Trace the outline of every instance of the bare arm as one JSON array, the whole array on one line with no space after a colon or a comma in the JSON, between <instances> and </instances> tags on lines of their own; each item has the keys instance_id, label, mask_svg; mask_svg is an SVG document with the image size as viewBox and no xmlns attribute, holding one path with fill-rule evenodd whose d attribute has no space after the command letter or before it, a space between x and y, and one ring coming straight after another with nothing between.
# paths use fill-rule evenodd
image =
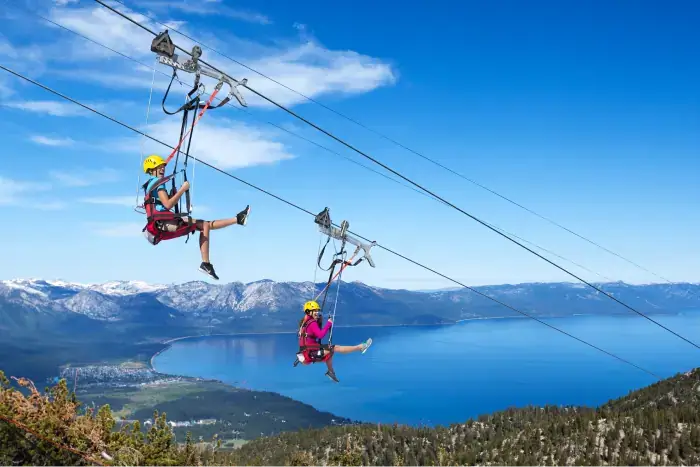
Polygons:
<instances>
[{"instance_id":1,"label":"bare arm","mask_svg":"<svg viewBox=\"0 0 700 467\"><path fill-rule=\"evenodd\" d=\"M168 210L173 208L180 198L189 188L189 182L185 181L184 183L172 198L168 197L166 190L158 190L158 197L161 202Z\"/></svg>"}]
</instances>

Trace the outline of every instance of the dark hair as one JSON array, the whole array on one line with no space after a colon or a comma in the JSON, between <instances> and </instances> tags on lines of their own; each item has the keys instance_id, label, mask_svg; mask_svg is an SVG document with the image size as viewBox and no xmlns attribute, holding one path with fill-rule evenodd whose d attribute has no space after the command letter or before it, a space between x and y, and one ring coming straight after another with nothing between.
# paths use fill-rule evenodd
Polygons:
<instances>
[{"instance_id":1,"label":"dark hair","mask_svg":"<svg viewBox=\"0 0 700 467\"><path fill-rule=\"evenodd\" d=\"M304 312L304 316L302 318L299 323L299 324L300 329L303 324L306 317L306 316L310 316L308 312Z\"/></svg>"}]
</instances>

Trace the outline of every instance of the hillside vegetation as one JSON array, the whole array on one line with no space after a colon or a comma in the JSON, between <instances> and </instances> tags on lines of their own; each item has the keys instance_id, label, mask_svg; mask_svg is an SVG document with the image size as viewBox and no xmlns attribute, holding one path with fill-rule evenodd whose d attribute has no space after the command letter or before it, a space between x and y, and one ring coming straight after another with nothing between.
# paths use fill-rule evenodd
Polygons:
<instances>
[{"instance_id":1,"label":"hillside vegetation","mask_svg":"<svg viewBox=\"0 0 700 467\"><path fill-rule=\"evenodd\" d=\"M449 427L416 429L407 427L366 425L281 434L277 437L258 439L244 446L234 454L237 464L287 465L291 464L320 465L560 465L700 465L700 396L699 392L700 371L697 369L631 393L625 397L611 401L598 408L562 407L549 406L507 410Z\"/></svg>"},{"instance_id":2,"label":"hillside vegetation","mask_svg":"<svg viewBox=\"0 0 700 467\"><path fill-rule=\"evenodd\" d=\"M116 429L112 410L106 405L79 416L79 404L68 390L63 380L44 394L39 393L28 380L18 380L28 394L12 387L4 375L0 374L0 417L21 424L22 428L10 423L0 423L1 464L73 465L91 462L116 465L471 465L656 465L675 464L698 465L700 461L700 399L700 369L662 381L596 408L564 407L534 407L506 410L460 424L435 429L398 426L357 425L298 431L254 440L233 451L223 451L217 442L196 444L188 437L178 440L166 422L165 414L157 414L154 425L145 431L138 422ZM80 454L69 451L68 447L79 450Z\"/></svg>"}]
</instances>

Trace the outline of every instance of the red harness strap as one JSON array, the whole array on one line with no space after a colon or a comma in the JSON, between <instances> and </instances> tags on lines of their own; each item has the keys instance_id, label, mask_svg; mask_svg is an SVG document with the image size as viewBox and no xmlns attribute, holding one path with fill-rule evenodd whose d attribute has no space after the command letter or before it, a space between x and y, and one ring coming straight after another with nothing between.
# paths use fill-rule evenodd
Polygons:
<instances>
[{"instance_id":1,"label":"red harness strap","mask_svg":"<svg viewBox=\"0 0 700 467\"><path fill-rule=\"evenodd\" d=\"M196 224L183 221L182 217L188 214L177 214L168 210L164 211L160 211L155 208L156 204L163 205L152 192L175 176L175 174L159 179L153 186L149 193L147 189L149 182L147 182L143 185L144 191L144 206L147 218L147 223L142 231L151 234L146 236L151 244L156 245L161 241L180 237L191 234L196 231ZM176 221L180 224L176 230L172 232L163 230L159 227L159 223Z\"/></svg>"}]
</instances>

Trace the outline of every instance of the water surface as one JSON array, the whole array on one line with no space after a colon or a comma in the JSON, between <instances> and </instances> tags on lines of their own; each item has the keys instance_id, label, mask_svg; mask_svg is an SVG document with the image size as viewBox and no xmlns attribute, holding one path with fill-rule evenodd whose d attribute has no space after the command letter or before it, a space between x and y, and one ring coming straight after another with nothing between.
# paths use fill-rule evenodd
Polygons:
<instances>
[{"instance_id":1,"label":"water surface","mask_svg":"<svg viewBox=\"0 0 700 467\"><path fill-rule=\"evenodd\" d=\"M257 390L274 391L338 415L362 421L435 425L461 422L471 417L513 406L553 404L597 405L654 382L653 377L532 320L512 319L467 321L450 326L337 328L334 332L334 344L356 344L370 336L375 341L366 354L335 355L334 362L340 385L325 378L325 364L292 367L297 347L296 334L269 334L223 337L207 337L178 341L154 359L156 369L164 373L211 378ZM645 319L631 314L620 316L584 316L545 320L553 325L664 377L700 366L700 351ZM700 340L700 311L670 316L652 316L656 320L694 342Z\"/></svg>"}]
</instances>

